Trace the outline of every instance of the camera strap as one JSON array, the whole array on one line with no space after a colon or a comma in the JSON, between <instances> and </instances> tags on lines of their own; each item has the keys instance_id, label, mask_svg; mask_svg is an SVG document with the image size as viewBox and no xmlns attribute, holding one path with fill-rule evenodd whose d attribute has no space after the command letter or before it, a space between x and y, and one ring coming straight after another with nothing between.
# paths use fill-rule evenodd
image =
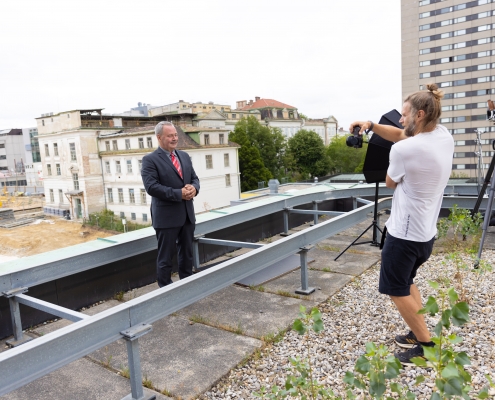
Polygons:
<instances>
[{"instance_id":1,"label":"camera strap","mask_svg":"<svg viewBox=\"0 0 495 400\"><path fill-rule=\"evenodd\" d=\"M383 230L383 231L380 244L379 249L382 250L384 246L385 241L387 233L387 227L385 226Z\"/></svg>"}]
</instances>

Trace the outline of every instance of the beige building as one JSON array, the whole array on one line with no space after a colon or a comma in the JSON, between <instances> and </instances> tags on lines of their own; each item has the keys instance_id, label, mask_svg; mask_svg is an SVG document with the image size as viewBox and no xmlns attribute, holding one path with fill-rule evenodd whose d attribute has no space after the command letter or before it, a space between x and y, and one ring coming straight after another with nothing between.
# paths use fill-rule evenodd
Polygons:
<instances>
[{"instance_id":1,"label":"beige building","mask_svg":"<svg viewBox=\"0 0 495 400\"><path fill-rule=\"evenodd\" d=\"M454 173L475 176L479 170L479 162L484 169L485 175L493 154L491 143L495 137L495 128L492 123L486 120L487 100L492 99L495 92L495 6L493 0L402 0L402 90L404 99L411 92L426 88L427 83L434 82L444 91L445 95L442 105L442 115L440 121L453 135L456 144L453 165ZM482 146L481 152L477 146L478 135ZM479 154L484 158L480 163Z\"/></svg>"}]
</instances>

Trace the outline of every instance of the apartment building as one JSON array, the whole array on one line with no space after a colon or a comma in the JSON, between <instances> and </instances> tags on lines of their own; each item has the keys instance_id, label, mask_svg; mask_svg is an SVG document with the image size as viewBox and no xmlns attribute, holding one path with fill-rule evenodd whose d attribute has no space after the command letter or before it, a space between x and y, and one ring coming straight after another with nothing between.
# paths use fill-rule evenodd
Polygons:
<instances>
[{"instance_id":1,"label":"apartment building","mask_svg":"<svg viewBox=\"0 0 495 400\"><path fill-rule=\"evenodd\" d=\"M495 125L486 120L487 100L492 99L495 93L495 15L494 0L402 0L402 90L404 99L411 92L426 88L427 83L434 82L444 91L445 96L442 102L442 115L440 121L453 135L455 142L455 151L453 163L454 173L473 177L479 174L478 163L487 170L493 153L492 142L495 137ZM478 145L480 139L481 151ZM481 161L478 156L483 157Z\"/></svg>"}]
</instances>

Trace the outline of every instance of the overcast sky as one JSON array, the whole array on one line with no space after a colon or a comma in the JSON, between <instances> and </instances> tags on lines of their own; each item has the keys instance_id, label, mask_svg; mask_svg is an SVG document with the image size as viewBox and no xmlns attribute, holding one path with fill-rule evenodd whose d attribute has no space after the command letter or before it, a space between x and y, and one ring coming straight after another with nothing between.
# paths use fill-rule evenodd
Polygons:
<instances>
[{"instance_id":1,"label":"overcast sky","mask_svg":"<svg viewBox=\"0 0 495 400\"><path fill-rule=\"evenodd\" d=\"M334 115L345 129L355 119L376 119L393 108L401 109L400 0L257 0L245 1L227 0L193 1L149 0L133 1L87 0L79 2L63 0L0 1L0 129L31 127L42 113L89 108L104 108L105 113L121 113L142 102L158 106L182 100L220 103L235 106L236 100L250 100L257 96L274 99L296 107L310 118L320 118Z\"/></svg>"}]
</instances>

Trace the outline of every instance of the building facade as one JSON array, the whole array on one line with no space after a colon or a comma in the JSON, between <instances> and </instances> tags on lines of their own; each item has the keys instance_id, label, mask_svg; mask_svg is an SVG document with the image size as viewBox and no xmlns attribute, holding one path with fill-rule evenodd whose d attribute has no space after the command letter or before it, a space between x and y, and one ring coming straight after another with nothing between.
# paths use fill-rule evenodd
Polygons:
<instances>
[{"instance_id":1,"label":"building facade","mask_svg":"<svg viewBox=\"0 0 495 400\"><path fill-rule=\"evenodd\" d=\"M479 175L480 167L488 168L493 152L491 144L495 136L495 126L486 119L487 103L495 94L495 7L493 0L402 0L402 90L404 99L409 93L426 88L426 84L434 82L444 91L445 96L442 102L442 115L440 121L453 135L455 142L455 150L453 168L455 173L473 177Z\"/></svg>"},{"instance_id":2,"label":"building facade","mask_svg":"<svg viewBox=\"0 0 495 400\"><path fill-rule=\"evenodd\" d=\"M141 160L144 155L156 149L158 145L153 126L164 117L124 116L114 116L104 115L101 108L91 110L77 110L45 115L37 119L39 144L43 169L42 173L46 200L46 212L59 215L68 210L75 219L86 218L92 213L98 212L106 208L123 217L141 224L151 224L149 212L150 198L145 192L141 177ZM202 145L184 132L178 126L179 140L179 148L187 151L191 156L195 170L201 181L201 190L195 201L195 211L199 212L229 205L231 200L239 199L240 190L237 150L238 146L227 141L222 144L218 143L220 136L212 135L210 145Z\"/></svg>"}]
</instances>

